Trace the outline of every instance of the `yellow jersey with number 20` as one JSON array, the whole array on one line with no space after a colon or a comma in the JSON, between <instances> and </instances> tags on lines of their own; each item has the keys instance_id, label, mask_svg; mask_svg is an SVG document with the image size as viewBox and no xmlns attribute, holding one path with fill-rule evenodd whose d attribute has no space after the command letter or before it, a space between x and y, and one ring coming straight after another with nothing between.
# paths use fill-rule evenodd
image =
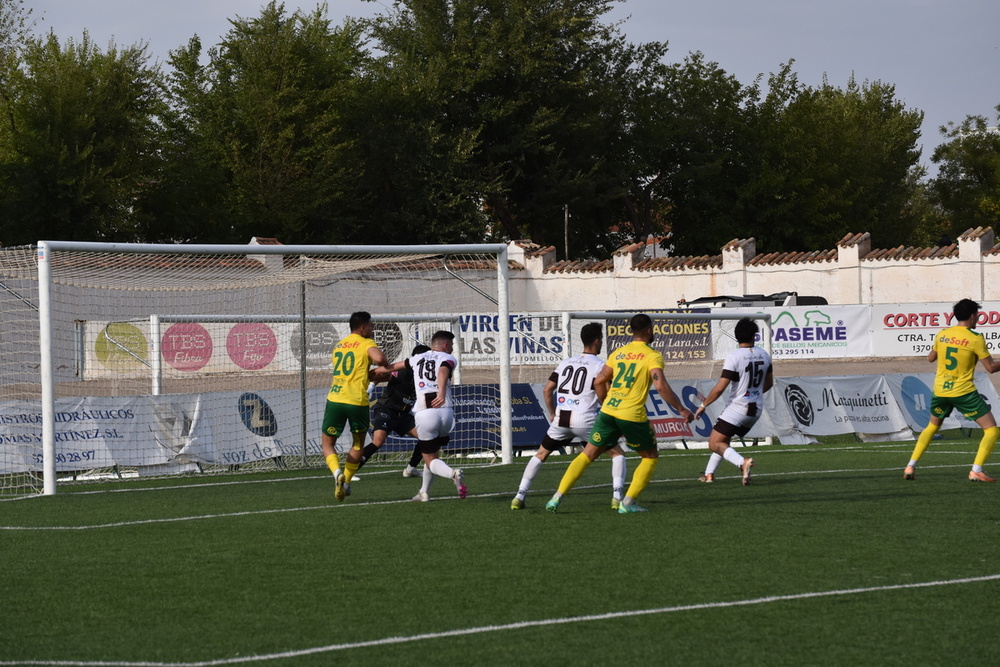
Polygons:
<instances>
[{"instance_id":1,"label":"yellow jersey with number 20","mask_svg":"<svg viewBox=\"0 0 1000 667\"><path fill-rule=\"evenodd\" d=\"M327 401L349 405L364 406L370 405L367 390L369 382L368 372L372 362L367 351L377 345L374 340L352 333L337 344L332 351L332 360L333 378Z\"/></svg>"},{"instance_id":2,"label":"yellow jersey with number 20","mask_svg":"<svg viewBox=\"0 0 1000 667\"><path fill-rule=\"evenodd\" d=\"M602 407L602 412L623 420L637 422L648 421L648 416L645 406L651 383L650 371L655 368L664 369L663 355L644 342L634 341L615 350L608 358L606 365L612 369L613 373L607 396Z\"/></svg>"},{"instance_id":3,"label":"yellow jersey with number 20","mask_svg":"<svg viewBox=\"0 0 1000 667\"><path fill-rule=\"evenodd\" d=\"M974 382L974 375L976 364L980 359L990 356L985 340L981 334L965 326L953 326L939 332L935 338L933 348L937 353L934 395L942 397L954 397L963 396L976 390Z\"/></svg>"}]
</instances>

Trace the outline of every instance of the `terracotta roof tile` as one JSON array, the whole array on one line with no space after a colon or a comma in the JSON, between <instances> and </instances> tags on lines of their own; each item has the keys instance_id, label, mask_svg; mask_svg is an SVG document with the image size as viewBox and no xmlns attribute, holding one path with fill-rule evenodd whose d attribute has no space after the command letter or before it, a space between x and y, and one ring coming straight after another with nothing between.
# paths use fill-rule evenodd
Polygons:
<instances>
[{"instance_id":1,"label":"terracotta roof tile","mask_svg":"<svg viewBox=\"0 0 1000 667\"><path fill-rule=\"evenodd\" d=\"M836 244L841 247L846 247L858 245L867 238L871 238L868 232L863 233L854 233L856 234L848 233Z\"/></svg>"},{"instance_id":2,"label":"terracotta roof tile","mask_svg":"<svg viewBox=\"0 0 1000 667\"><path fill-rule=\"evenodd\" d=\"M981 227L981 226L974 229L971 228L962 233L959 237L960 240L974 240L981 237L988 232L992 231L992 227Z\"/></svg>"},{"instance_id":3,"label":"terracotta roof tile","mask_svg":"<svg viewBox=\"0 0 1000 667\"><path fill-rule=\"evenodd\" d=\"M544 273L603 273L613 271L614 265L613 260L596 260L589 259L585 260L564 260L555 262L546 268Z\"/></svg>"},{"instance_id":4,"label":"terracotta roof tile","mask_svg":"<svg viewBox=\"0 0 1000 667\"><path fill-rule=\"evenodd\" d=\"M947 246L938 246L930 248L919 248L911 246L900 246L888 249L874 249L861 260L867 262L874 261L897 260L938 259L958 257L958 245L952 244Z\"/></svg>"},{"instance_id":5,"label":"terracotta roof tile","mask_svg":"<svg viewBox=\"0 0 1000 667\"><path fill-rule=\"evenodd\" d=\"M633 268L638 271L673 271L691 269L719 268L723 265L722 255L706 256L666 257L645 259L636 263Z\"/></svg>"},{"instance_id":6,"label":"terracotta roof tile","mask_svg":"<svg viewBox=\"0 0 1000 667\"><path fill-rule=\"evenodd\" d=\"M823 250L804 252L777 252L758 255L751 259L747 264L752 266L799 263L822 262L835 262L837 259L837 250L833 249Z\"/></svg>"}]
</instances>

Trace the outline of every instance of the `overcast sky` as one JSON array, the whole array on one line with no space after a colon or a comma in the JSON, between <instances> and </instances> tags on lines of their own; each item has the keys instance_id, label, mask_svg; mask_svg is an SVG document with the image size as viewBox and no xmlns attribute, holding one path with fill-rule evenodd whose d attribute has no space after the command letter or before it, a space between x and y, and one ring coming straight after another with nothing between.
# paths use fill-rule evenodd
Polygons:
<instances>
[{"instance_id":1,"label":"overcast sky","mask_svg":"<svg viewBox=\"0 0 1000 667\"><path fill-rule=\"evenodd\" d=\"M670 44L669 60L679 63L690 51L700 51L746 85L758 75L773 72L791 58L801 83L819 86L825 74L831 86L844 88L852 74L858 82L878 81L895 86L896 97L908 107L925 111L922 161L927 166L933 149L943 141L937 127L951 121L957 123L969 115L982 115L996 125L995 107L1000 104L1000 0L631 0L617 3L608 20L625 20L622 30L632 42L665 41ZM168 52L198 33L205 48L218 43L230 27L229 18L258 16L264 0L24 0L37 22L36 32L54 31L58 37L79 39L85 29L102 48L113 38L120 46L145 41L155 57L164 61ZM338 25L348 16L370 16L391 7L391 0L328 0L329 18ZM288 10L315 8L317 2L289 0L284 3Z\"/></svg>"}]
</instances>

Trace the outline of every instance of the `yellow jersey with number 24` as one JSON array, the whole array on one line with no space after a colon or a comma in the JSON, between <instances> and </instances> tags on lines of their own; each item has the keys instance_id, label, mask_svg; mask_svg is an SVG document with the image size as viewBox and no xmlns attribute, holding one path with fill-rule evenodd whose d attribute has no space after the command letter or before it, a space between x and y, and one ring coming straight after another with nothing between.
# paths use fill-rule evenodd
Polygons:
<instances>
[{"instance_id":1,"label":"yellow jersey with number 24","mask_svg":"<svg viewBox=\"0 0 1000 667\"><path fill-rule=\"evenodd\" d=\"M608 358L606 364L613 372L609 389L602 408L602 412L623 420L637 422L648 421L648 416L645 406L651 383L650 371L655 368L664 369L663 355L644 342L634 341L615 350Z\"/></svg>"},{"instance_id":2,"label":"yellow jersey with number 24","mask_svg":"<svg viewBox=\"0 0 1000 667\"><path fill-rule=\"evenodd\" d=\"M990 356L985 340L981 334L965 326L953 326L939 332L935 338L933 348L937 354L935 380L933 392L938 397L954 397L963 396L976 390L974 382L974 375L976 364L980 359Z\"/></svg>"}]
</instances>

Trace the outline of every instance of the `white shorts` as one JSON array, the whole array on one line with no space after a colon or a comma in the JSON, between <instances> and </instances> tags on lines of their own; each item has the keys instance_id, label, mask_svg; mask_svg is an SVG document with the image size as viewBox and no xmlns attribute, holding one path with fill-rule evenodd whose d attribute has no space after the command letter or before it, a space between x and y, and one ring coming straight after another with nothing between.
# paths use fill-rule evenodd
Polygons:
<instances>
[{"instance_id":1,"label":"white shorts","mask_svg":"<svg viewBox=\"0 0 1000 667\"><path fill-rule=\"evenodd\" d=\"M553 440L562 442L576 438L585 442L589 439L596 413L592 413L590 419L584 423L574 427L568 427L560 426L558 421L553 421L548 428L546 435Z\"/></svg>"},{"instance_id":2,"label":"white shorts","mask_svg":"<svg viewBox=\"0 0 1000 667\"><path fill-rule=\"evenodd\" d=\"M452 408L430 408L415 412L414 417L418 440L427 441L440 437L449 435L454 425L454 412Z\"/></svg>"},{"instance_id":3,"label":"white shorts","mask_svg":"<svg viewBox=\"0 0 1000 667\"><path fill-rule=\"evenodd\" d=\"M761 413L759 404L755 413L752 417L746 414L747 410L746 406L733 404L726 407L717 420L727 423L736 429L734 433L727 433L722 429L716 429L728 436L737 435L742 436L746 434L755 423L759 420Z\"/></svg>"}]
</instances>

